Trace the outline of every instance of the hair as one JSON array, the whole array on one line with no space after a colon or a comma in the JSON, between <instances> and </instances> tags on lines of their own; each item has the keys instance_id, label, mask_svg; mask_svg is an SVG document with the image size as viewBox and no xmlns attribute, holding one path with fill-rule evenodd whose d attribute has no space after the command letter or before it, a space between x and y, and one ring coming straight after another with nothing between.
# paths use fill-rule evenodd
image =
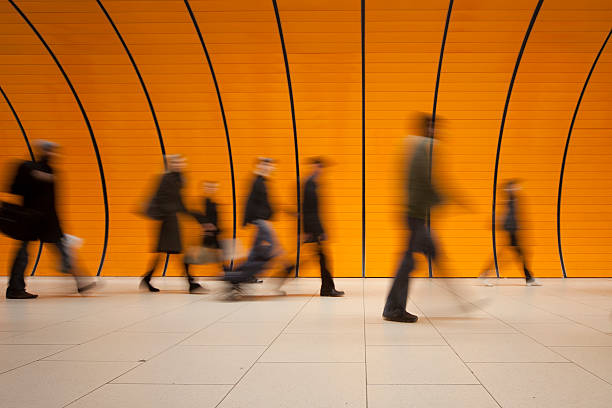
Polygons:
<instances>
[{"instance_id":1,"label":"hair","mask_svg":"<svg viewBox=\"0 0 612 408\"><path fill-rule=\"evenodd\" d=\"M433 138L433 133L430 129L432 125L434 122L433 116L431 114L427 113L421 113L421 115L420 119L422 131L422 135L428 137Z\"/></svg>"},{"instance_id":2,"label":"hair","mask_svg":"<svg viewBox=\"0 0 612 408\"><path fill-rule=\"evenodd\" d=\"M322 158L320 157L312 157L308 160L309 164L314 165L324 166L325 164Z\"/></svg>"},{"instance_id":3,"label":"hair","mask_svg":"<svg viewBox=\"0 0 612 408\"><path fill-rule=\"evenodd\" d=\"M59 146L58 144L50 141L44 140L35 140L35 145L39 147L43 152L51 152L57 149Z\"/></svg>"},{"instance_id":4,"label":"hair","mask_svg":"<svg viewBox=\"0 0 612 408\"><path fill-rule=\"evenodd\" d=\"M515 185L518 185L520 182L520 180L516 178L512 178L505 181L504 186L503 184L504 189L507 189Z\"/></svg>"}]
</instances>

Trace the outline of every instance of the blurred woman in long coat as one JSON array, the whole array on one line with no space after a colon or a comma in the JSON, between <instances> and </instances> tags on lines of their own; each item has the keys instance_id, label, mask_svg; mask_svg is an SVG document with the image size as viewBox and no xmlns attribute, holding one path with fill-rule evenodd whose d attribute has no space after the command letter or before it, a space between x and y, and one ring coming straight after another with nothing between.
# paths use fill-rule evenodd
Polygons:
<instances>
[{"instance_id":1,"label":"blurred woman in long coat","mask_svg":"<svg viewBox=\"0 0 612 408\"><path fill-rule=\"evenodd\" d=\"M193 215L186 208L183 202L181 190L184 184L182 172L186 166L186 160L180 155L166 156L167 164L167 170L161 178L158 189L147 210L147 214L154 219L161 221L157 246L149 271L144 275L141 286L152 292L160 291L149 282L160 262L163 254L179 254L183 252L179 220L177 214L182 213ZM195 281L186 268L185 273L191 293L199 293L205 289Z\"/></svg>"}]
</instances>

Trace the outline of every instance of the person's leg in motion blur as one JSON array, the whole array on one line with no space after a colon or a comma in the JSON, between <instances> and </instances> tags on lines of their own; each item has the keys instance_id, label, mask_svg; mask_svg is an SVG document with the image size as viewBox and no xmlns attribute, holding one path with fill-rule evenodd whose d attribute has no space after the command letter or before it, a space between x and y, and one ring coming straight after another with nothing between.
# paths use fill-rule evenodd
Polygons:
<instances>
[{"instance_id":1,"label":"person's leg in motion blur","mask_svg":"<svg viewBox=\"0 0 612 408\"><path fill-rule=\"evenodd\" d=\"M207 291L201 284L197 283L189 271L190 265L187 261L184 255L183 259L184 271L189 287L189 292L192 293L206 293Z\"/></svg>"},{"instance_id":2,"label":"person's leg in motion blur","mask_svg":"<svg viewBox=\"0 0 612 408\"><path fill-rule=\"evenodd\" d=\"M260 273L268 262L272 259L274 247L273 241L274 239L268 224L264 221L259 220L254 223L257 229L253 245L245 262L235 267L232 271L226 269L225 279L237 286L241 283L248 282L259 273Z\"/></svg>"},{"instance_id":3,"label":"person's leg in motion blur","mask_svg":"<svg viewBox=\"0 0 612 408\"><path fill-rule=\"evenodd\" d=\"M522 264L527 286L528 285L531 286L542 286L532 275L530 271L527 266L527 263L525 254L523 251L519 241L518 236L516 231L510 232L510 237L511 247L517 255Z\"/></svg>"},{"instance_id":4,"label":"person's leg in motion blur","mask_svg":"<svg viewBox=\"0 0 612 408\"><path fill-rule=\"evenodd\" d=\"M28 249L29 241L23 241L20 245L16 252L13 264L11 269L11 273L8 286L6 290L6 299L29 299L36 298L37 295L26 292L25 287L26 289L24 275L28 262Z\"/></svg>"},{"instance_id":5,"label":"person's leg in motion blur","mask_svg":"<svg viewBox=\"0 0 612 408\"><path fill-rule=\"evenodd\" d=\"M339 291L335 289L335 285L331 274L328 268L327 259L323 242L319 239L317 242L317 249L319 260L320 265L321 281L320 296L333 297L340 297L344 295L344 291Z\"/></svg>"},{"instance_id":6,"label":"person's leg in motion blur","mask_svg":"<svg viewBox=\"0 0 612 408\"><path fill-rule=\"evenodd\" d=\"M162 253L155 253L152 259L148 272L144 275L142 280L140 286L147 289L151 292L159 292L159 289L151 285L150 281L160 261Z\"/></svg>"},{"instance_id":7,"label":"person's leg in motion blur","mask_svg":"<svg viewBox=\"0 0 612 408\"><path fill-rule=\"evenodd\" d=\"M95 282L91 282L88 284L84 283L81 277L79 277L76 271L76 261L73 249L69 248L64 237L55 243L55 245L58 250L60 257L60 272L67 274L71 274L75 280L78 292L81 293L89 290L96 286Z\"/></svg>"},{"instance_id":8,"label":"person's leg in motion blur","mask_svg":"<svg viewBox=\"0 0 612 408\"><path fill-rule=\"evenodd\" d=\"M420 252L430 256L435 260L435 252L433 247L433 243L429 237L425 225L425 220L411 217L408 220L411 237L410 235L409 243L395 276L393 284L389 292L383 313L383 318L387 320L412 323L417 321L418 317L406 311L409 286L410 275L413 270L415 265L414 258L414 252Z\"/></svg>"}]
</instances>

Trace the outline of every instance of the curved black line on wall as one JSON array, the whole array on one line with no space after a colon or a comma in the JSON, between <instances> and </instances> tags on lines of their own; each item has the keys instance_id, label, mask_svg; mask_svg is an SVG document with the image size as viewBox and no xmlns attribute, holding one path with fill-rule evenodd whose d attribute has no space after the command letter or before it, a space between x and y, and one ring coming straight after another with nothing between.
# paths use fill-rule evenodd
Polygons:
<instances>
[{"instance_id":1,"label":"curved black line on wall","mask_svg":"<svg viewBox=\"0 0 612 408\"><path fill-rule=\"evenodd\" d=\"M149 93L143 78L133 57L124 39L110 15L100 0L96 0L101 9L114 30L122 45L136 73L147 100L148 105L151 112L156 129L165 169L167 167L165 147L161 130L153 104ZM163 276L165 276L166 270L164 267ZM166 254L167 259L170 254ZM165 264L167 267L167 262Z\"/></svg>"},{"instance_id":2,"label":"curved black line on wall","mask_svg":"<svg viewBox=\"0 0 612 408\"><path fill-rule=\"evenodd\" d=\"M438 63L436 83L435 86L432 114L432 125L435 131L435 124L437 109L437 105L439 88L445 45L447 37L454 0L450 0L447 13L444 31L441 46L440 54ZM433 138L430 143L429 160L429 172L428 176L431 181L432 174L433 152ZM431 256L428 256L429 278L433 277L433 269ZM427 227L430 232L431 230L431 215L428 210L427 219Z\"/></svg>"},{"instance_id":3,"label":"curved black line on wall","mask_svg":"<svg viewBox=\"0 0 612 408\"><path fill-rule=\"evenodd\" d=\"M272 0L276 18L284 60L286 71L292 119L294 142L294 147L296 170L297 198L297 245L296 264L295 275L298 276L299 270L300 251L301 241L301 191L299 167L298 143L297 134L296 120L292 87L289 64L282 28L280 16L276 0Z\"/></svg>"},{"instance_id":4,"label":"curved black line on wall","mask_svg":"<svg viewBox=\"0 0 612 408\"><path fill-rule=\"evenodd\" d=\"M56 56L40 33L19 7L15 4L14 0L7 0L15 9L37 36L52 58L60 71L71 91L78 105L89 132L92 144L96 157L99 170L103 196L105 215L105 228L103 248L97 274L99 276L103 266L106 254L108 244L109 222L109 210L106 183L103 166L100 154L93 130L90 122L83 105L73 85L63 67Z\"/></svg>"},{"instance_id":5,"label":"curved black line on wall","mask_svg":"<svg viewBox=\"0 0 612 408\"><path fill-rule=\"evenodd\" d=\"M36 160L24 127L19 117L10 100L0 85L0 92L4 98L10 109L20 129L29 152L30 157L33 162ZM34 276L40 259L44 243L40 242L38 251L35 262L31 271L30 276Z\"/></svg>"},{"instance_id":6,"label":"curved black line on wall","mask_svg":"<svg viewBox=\"0 0 612 408\"><path fill-rule=\"evenodd\" d=\"M196 18L192 10L188 0L184 0L186 6L198 35L201 44L210 70L217 94L226 137L226 141L229 159L231 179L233 211L233 239L236 238L237 223L236 216L237 209L235 181L235 176L233 160L231 144L227 120L218 83L211 59L204 41L203 36ZM233 265L233 259L230 263L230 269Z\"/></svg>"},{"instance_id":7,"label":"curved black line on wall","mask_svg":"<svg viewBox=\"0 0 612 408\"><path fill-rule=\"evenodd\" d=\"M562 192L563 182L566 160L572 133L577 115L579 111L580 105L588 85L597 63L605 48L612 33L611 29L607 35L594 61L588 74L577 102L570 125L564 151L560 173L558 194L557 207L557 227L558 249L563 275L564 278L567 277L562 248L561 237L561 214Z\"/></svg>"},{"instance_id":8,"label":"curved black line on wall","mask_svg":"<svg viewBox=\"0 0 612 408\"><path fill-rule=\"evenodd\" d=\"M514 84L518 71L525 48L531 32L543 3L543 0L539 0L535 8L518 54L514 69L509 86L501 122L496 155L493 186L492 215L492 239L493 253L496 272L497 277L499 277L499 269L496 246L496 210L497 188L498 172L501 148L503 134L508 108Z\"/></svg>"},{"instance_id":9,"label":"curved black line on wall","mask_svg":"<svg viewBox=\"0 0 612 408\"><path fill-rule=\"evenodd\" d=\"M366 103L365 81L366 77L365 52L365 0L361 0L361 67L362 75L361 79L362 87L362 277L365 278L366 274L366 194L366 176L365 172L366 166Z\"/></svg>"}]
</instances>

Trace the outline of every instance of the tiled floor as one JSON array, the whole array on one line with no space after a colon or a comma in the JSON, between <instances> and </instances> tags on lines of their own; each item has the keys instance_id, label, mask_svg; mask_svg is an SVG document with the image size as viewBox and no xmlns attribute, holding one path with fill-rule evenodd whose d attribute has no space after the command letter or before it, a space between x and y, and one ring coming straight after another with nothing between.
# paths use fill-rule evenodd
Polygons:
<instances>
[{"instance_id":1,"label":"tiled floor","mask_svg":"<svg viewBox=\"0 0 612 408\"><path fill-rule=\"evenodd\" d=\"M534 407L612 407L612 279L543 279L543 287L525 287L520 280L501 280L496 287L486 287L472 279L442 280L417 279L414 283L408 309L421 317L418 323L407 325L382 321L380 315L390 279L337 279L337 287L348 292L346 298L318 298L318 279L299 279L287 284L288 297L270 297L272 282L252 286L253 296L242 302L224 302L219 298L220 282L207 282L211 295L190 295L183 292L183 280L167 277L156 282L163 292L156 294L138 292L136 278L105 278L99 291L85 297L71 294L72 282L58 278L38 278L28 281L29 289L42 295L34 301L0 301L0 408L60 407L293 408L339 408Z\"/></svg>"}]
</instances>

